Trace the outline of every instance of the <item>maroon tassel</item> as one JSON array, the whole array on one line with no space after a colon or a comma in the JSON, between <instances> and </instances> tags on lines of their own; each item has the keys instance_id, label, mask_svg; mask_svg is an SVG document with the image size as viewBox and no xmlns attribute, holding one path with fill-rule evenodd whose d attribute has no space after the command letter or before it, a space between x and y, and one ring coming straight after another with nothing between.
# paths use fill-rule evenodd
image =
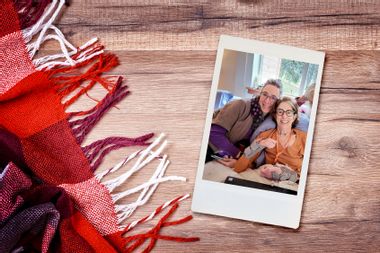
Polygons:
<instances>
[{"instance_id":1,"label":"maroon tassel","mask_svg":"<svg viewBox=\"0 0 380 253\"><path fill-rule=\"evenodd\" d=\"M90 162L93 173L99 166L103 160L106 155L112 151L123 147L134 146L145 146L151 144L146 142L155 134L151 133L150 134L144 135L136 138L118 137L109 137L102 140L98 140L87 146L82 148L83 151Z\"/></svg>"},{"instance_id":2,"label":"maroon tassel","mask_svg":"<svg viewBox=\"0 0 380 253\"><path fill-rule=\"evenodd\" d=\"M19 16L20 25L21 29L24 29L29 27L33 25L40 19L43 14L45 10L47 5L51 3L51 0L14 0L14 5Z\"/></svg>"},{"instance_id":3,"label":"maroon tassel","mask_svg":"<svg viewBox=\"0 0 380 253\"><path fill-rule=\"evenodd\" d=\"M93 109L89 111L89 115L82 119L77 120L69 122L73 132L74 136L76 136L78 144L82 143L85 137L91 130L104 114L106 112L114 105L126 96L130 92L126 90L128 86L121 86L122 80L123 79L119 78L115 86L111 92L100 102L98 106L94 107ZM73 117L69 114L69 118Z\"/></svg>"},{"instance_id":4,"label":"maroon tassel","mask_svg":"<svg viewBox=\"0 0 380 253\"><path fill-rule=\"evenodd\" d=\"M74 135L77 139L78 144L82 144L86 136L105 113L128 94L127 86L122 86L122 78L120 77L111 91L94 107L86 112L69 113L68 118L71 119L75 116L80 116L87 115L84 118L68 122L72 130ZM155 134L151 133L136 138L118 137L110 137L96 141L82 148L85 155L89 161L93 172L98 168L106 155L112 151L123 147L134 146L145 146L151 144L146 142Z\"/></svg>"}]
</instances>

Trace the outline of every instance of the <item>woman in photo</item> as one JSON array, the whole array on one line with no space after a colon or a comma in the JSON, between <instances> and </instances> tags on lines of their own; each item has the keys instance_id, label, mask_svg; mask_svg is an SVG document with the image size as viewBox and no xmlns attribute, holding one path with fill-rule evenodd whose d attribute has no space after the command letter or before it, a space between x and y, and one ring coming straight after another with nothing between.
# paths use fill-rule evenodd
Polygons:
<instances>
[{"instance_id":1,"label":"woman in photo","mask_svg":"<svg viewBox=\"0 0 380 253\"><path fill-rule=\"evenodd\" d=\"M263 166L261 173L261 175L271 179L279 180L284 178L285 173L290 178L298 177L300 176L306 141L306 134L307 133L295 128L298 121L298 106L295 100L288 97L284 97L277 101L273 113L273 117L276 121L276 128L268 130L259 134L249 147L245 151L243 155L239 159L225 158L218 161L226 166L233 168L236 172L240 172L244 171L248 168L255 168L253 164L263 149L265 149L265 163L268 165L276 165L274 166Z\"/></svg>"}]
</instances>

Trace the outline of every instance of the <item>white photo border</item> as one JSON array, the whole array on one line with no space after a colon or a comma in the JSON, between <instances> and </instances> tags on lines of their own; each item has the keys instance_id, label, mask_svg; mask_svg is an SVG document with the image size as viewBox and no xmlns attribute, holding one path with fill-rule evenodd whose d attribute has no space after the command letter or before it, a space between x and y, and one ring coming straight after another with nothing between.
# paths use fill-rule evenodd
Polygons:
<instances>
[{"instance_id":1,"label":"white photo border","mask_svg":"<svg viewBox=\"0 0 380 253\"><path fill-rule=\"evenodd\" d=\"M316 51L278 44L246 39L225 35L221 35L217 53L212 84L209 99L208 109L200 153L197 173L191 209L195 212L211 214L246 220L287 227L296 229L299 227L303 202L312 143L323 69L325 54L324 52ZM205 161L212 118L220 74L223 56L225 49L233 50L248 53L258 54L314 64L318 64L318 70L314 95L312 108L309 125L305 149L297 195L293 195L233 185L210 181L202 179L204 171Z\"/></svg>"}]
</instances>

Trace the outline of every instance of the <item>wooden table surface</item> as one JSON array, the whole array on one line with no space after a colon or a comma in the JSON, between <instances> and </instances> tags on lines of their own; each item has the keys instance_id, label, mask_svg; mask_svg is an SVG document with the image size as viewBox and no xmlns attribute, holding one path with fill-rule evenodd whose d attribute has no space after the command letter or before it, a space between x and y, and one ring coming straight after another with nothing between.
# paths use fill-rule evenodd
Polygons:
<instances>
[{"instance_id":1,"label":"wooden table surface","mask_svg":"<svg viewBox=\"0 0 380 253\"><path fill-rule=\"evenodd\" d=\"M188 182L162 183L148 204L139 209L130 221L145 215L164 202L176 196L193 191L219 36L225 34L307 48L326 52L326 56L308 177L300 229L294 230L227 218L194 213L194 219L188 223L171 228L165 228L161 233L185 236L200 236L200 242L182 244L168 241L159 241L155 247L155 252L352 252L380 252L380 166L378 160L380 153L380 5L378 0L369 1L345 0L319 1L315 0L269 1L172 1L72 0L70 7L64 9L63 14L56 23L71 42L78 46L93 37L98 36L106 48L119 56L121 65L109 73L124 75L132 93L102 119L88 137L87 142L112 135L133 137L147 132L166 133L169 141L169 146L166 151L171 162L166 175L187 176ZM111 152L99 170L105 169L119 161L137 147ZM149 178L154 166L143 170L126 185L126 189ZM191 200L185 200L175 215L181 217L190 213ZM94 103L85 99L78 104L82 109ZM57 45L47 44L43 50L53 50ZM134 197L123 201L133 201Z\"/></svg>"}]
</instances>

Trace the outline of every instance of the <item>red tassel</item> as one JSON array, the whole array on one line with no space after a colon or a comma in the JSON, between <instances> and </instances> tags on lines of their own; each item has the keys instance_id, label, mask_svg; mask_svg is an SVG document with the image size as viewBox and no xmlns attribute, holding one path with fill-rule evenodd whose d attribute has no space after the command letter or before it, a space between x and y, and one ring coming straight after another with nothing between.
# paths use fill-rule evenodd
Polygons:
<instances>
[{"instance_id":1,"label":"red tassel","mask_svg":"<svg viewBox=\"0 0 380 253\"><path fill-rule=\"evenodd\" d=\"M96 56L74 66L60 68L47 71L52 78L57 84L56 88L61 97L64 98L82 85L87 79L91 82L84 87L83 87L67 101L63 104L65 109L72 104L81 96L89 91L96 83L100 83L106 90L111 91L114 82L109 78L101 77L103 73L108 71L119 64L116 56L111 54L104 54ZM88 65L91 62L96 61L85 73L75 73L81 68ZM58 73L66 75L64 76L56 76ZM66 74L76 74L73 76L69 76Z\"/></svg>"},{"instance_id":2,"label":"red tassel","mask_svg":"<svg viewBox=\"0 0 380 253\"><path fill-rule=\"evenodd\" d=\"M153 248L155 244L158 239L168 240L180 242L190 242L199 241L199 237L180 237L174 236L158 235L162 227L175 225L183 223L192 219L191 215L175 221L167 222L166 221L174 212L178 207L178 203L175 203L170 209L160 220L156 226L146 233L142 234L133 235L133 236L126 237L126 246L131 243L133 244L126 248L127 252L131 252L144 243L148 239L150 239L149 245L145 248L143 252L150 252Z\"/></svg>"}]
</instances>

